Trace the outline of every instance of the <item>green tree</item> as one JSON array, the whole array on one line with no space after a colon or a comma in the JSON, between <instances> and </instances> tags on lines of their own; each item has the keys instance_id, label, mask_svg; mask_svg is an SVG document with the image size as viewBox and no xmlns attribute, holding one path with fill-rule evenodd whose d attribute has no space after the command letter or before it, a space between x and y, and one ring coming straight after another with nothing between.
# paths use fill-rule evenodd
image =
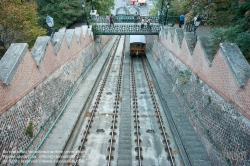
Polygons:
<instances>
[{"instance_id":1,"label":"green tree","mask_svg":"<svg viewBox=\"0 0 250 166\"><path fill-rule=\"evenodd\" d=\"M56 30L60 29L62 27L67 27L83 17L84 15L84 11L82 8L82 0L36 0L36 1L38 5L39 21L39 25L44 26L42 27L47 27L45 20L47 14L54 18L54 25ZM114 1L112 0L105 0L107 1L101 0L94 0L92 1L94 8L94 10L97 10L98 14L101 15L105 15L106 13L110 13L110 9L114 6ZM87 1L86 2L86 14L88 17L91 10L91 1L89 0Z\"/></svg>"},{"instance_id":2,"label":"green tree","mask_svg":"<svg viewBox=\"0 0 250 166\"><path fill-rule=\"evenodd\" d=\"M103 16L108 13L110 13L111 10L114 6L114 0L92 0L92 3L91 5L91 0L87 0L86 3L87 1L87 10L89 13L92 8L92 5L93 4L94 11L95 10L97 10L98 14L102 16Z\"/></svg>"},{"instance_id":3,"label":"green tree","mask_svg":"<svg viewBox=\"0 0 250 166\"><path fill-rule=\"evenodd\" d=\"M44 26L42 27L47 27L45 19L47 14L54 18L54 26L56 30L60 29L62 27L66 26L66 27L73 23L77 20L82 16L83 16L83 12L81 8L81 0L71 0L73 1L67 0L36 0L38 7L38 11L39 17L38 21L39 25Z\"/></svg>"},{"instance_id":4,"label":"green tree","mask_svg":"<svg viewBox=\"0 0 250 166\"><path fill-rule=\"evenodd\" d=\"M29 46L33 46L33 45L36 40L38 36L43 35L47 32L46 31L40 27L38 26L37 21L36 3L32 0L27 1L15 0L1 0L0 3L0 26L1 42L0 49L2 50L1 53L4 54L6 50L7 50L11 43L16 42L20 42L18 43L24 42L29 44Z\"/></svg>"},{"instance_id":5,"label":"green tree","mask_svg":"<svg viewBox=\"0 0 250 166\"><path fill-rule=\"evenodd\" d=\"M227 19L218 17L217 20L219 20L224 23L224 25L220 24L222 28L215 28L212 30L212 34L214 39L214 43L218 44L218 38L219 38L221 42L229 42L236 43L244 55L246 59L250 62L250 10L250 1L244 0L238 1L234 0L230 0L228 7L226 14L227 12ZM218 26L215 24L213 24L213 26ZM224 19L225 21L222 20Z\"/></svg>"},{"instance_id":6,"label":"green tree","mask_svg":"<svg viewBox=\"0 0 250 166\"><path fill-rule=\"evenodd\" d=\"M212 36L214 44L217 48L219 43L224 42L236 43L237 44L248 61L250 62L250 18L250 1L248 0L201 0L172 0L169 12L169 16L174 15L179 15L182 13L186 14L185 16L188 21L191 21L193 17L199 14L201 16L202 20L206 20L207 24L212 27ZM156 6L159 10L162 2L162 1L158 1Z\"/></svg>"}]
</instances>

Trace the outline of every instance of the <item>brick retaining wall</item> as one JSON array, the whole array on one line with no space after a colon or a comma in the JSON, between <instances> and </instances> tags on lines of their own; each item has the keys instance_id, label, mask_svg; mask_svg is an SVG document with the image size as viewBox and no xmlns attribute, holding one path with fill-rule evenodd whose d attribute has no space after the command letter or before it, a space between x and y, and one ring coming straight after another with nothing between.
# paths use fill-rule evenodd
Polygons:
<instances>
[{"instance_id":1,"label":"brick retaining wall","mask_svg":"<svg viewBox=\"0 0 250 166\"><path fill-rule=\"evenodd\" d=\"M163 37L159 40L157 36L147 36L147 46L151 49L154 54L154 58L159 66L166 79L172 87L182 106L189 118L191 123L196 131L215 165L225 165L229 162L234 165L250 165L250 132L250 120L236 108L230 101L234 101L236 102L246 98L246 100L239 103L241 105L250 101L249 97L249 80L246 84L245 88L241 89L237 84L227 64L223 58L219 50L212 63L212 70L202 56L202 52L199 48L199 43L194 50L193 55L189 55L189 51L187 47L183 46L184 40L181 47L176 43ZM247 103L243 108L249 111ZM248 94L248 96L241 97L242 94ZM235 91L239 92L234 96ZM227 92L221 95L223 91ZM218 72L213 72L214 69ZM227 88L220 88L224 86Z\"/></svg>"},{"instance_id":2,"label":"brick retaining wall","mask_svg":"<svg viewBox=\"0 0 250 166\"><path fill-rule=\"evenodd\" d=\"M80 41L77 41L75 34L72 40L70 47L66 46L66 40L64 37L62 43L63 50L59 49L58 54L54 53L53 45L49 42L44 56L40 65L36 65L30 52L27 51L17 67L16 72L9 85L0 82L1 105L0 126L0 165L11 165L15 163L15 160L9 161L12 154L16 160L19 155L19 152L24 151L30 146L28 150L33 151L49 128L64 104L67 98L73 89L77 80L87 68L89 64L93 61L101 50L113 36L103 36L99 43L95 43L92 39L91 35L88 31L86 36L81 35ZM40 132L33 144L31 144L32 138L25 134L25 133L30 121L34 123L33 135L35 136L40 130Z\"/></svg>"}]
</instances>

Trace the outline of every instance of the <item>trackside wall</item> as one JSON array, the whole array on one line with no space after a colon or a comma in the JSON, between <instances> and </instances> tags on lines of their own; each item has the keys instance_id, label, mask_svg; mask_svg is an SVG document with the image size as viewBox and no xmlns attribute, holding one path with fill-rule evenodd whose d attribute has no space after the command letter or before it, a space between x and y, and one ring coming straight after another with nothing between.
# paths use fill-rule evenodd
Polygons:
<instances>
[{"instance_id":1,"label":"trackside wall","mask_svg":"<svg viewBox=\"0 0 250 166\"><path fill-rule=\"evenodd\" d=\"M98 43L94 41L91 29L83 27L72 30L61 30L56 33L52 41L47 36L39 37L31 51L27 50L27 44L13 44L3 58L4 63L0 61L0 69L6 68L12 72L0 73L0 113L0 163L10 165L14 164L20 153L26 150L33 151L48 130L67 100L68 97L75 87L77 81L87 69L90 64L96 59L101 50L113 36L102 36ZM26 130L30 122L33 122L33 138L26 134Z\"/></svg>"},{"instance_id":2,"label":"trackside wall","mask_svg":"<svg viewBox=\"0 0 250 166\"><path fill-rule=\"evenodd\" d=\"M168 81L182 106L188 116L191 123L196 131L215 165L227 165L230 163L234 165L249 165L250 163L250 102L250 92L249 65L235 44L221 44L218 51L214 50L210 44L209 38L199 37L197 43L192 33L183 33L180 29L168 28L159 36L147 36L147 46L153 54L155 59L167 81ZM236 74L243 74L240 76Z\"/></svg>"}]
</instances>

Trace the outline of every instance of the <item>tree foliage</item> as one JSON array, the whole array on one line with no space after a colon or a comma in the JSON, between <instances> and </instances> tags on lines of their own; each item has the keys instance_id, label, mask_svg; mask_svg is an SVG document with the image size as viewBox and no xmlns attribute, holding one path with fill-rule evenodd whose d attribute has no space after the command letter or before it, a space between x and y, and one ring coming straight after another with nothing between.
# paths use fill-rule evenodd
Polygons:
<instances>
[{"instance_id":1,"label":"tree foliage","mask_svg":"<svg viewBox=\"0 0 250 166\"><path fill-rule=\"evenodd\" d=\"M110 13L111 10L114 6L114 0L92 0L93 6L95 11L96 10L97 10L98 14L103 16L108 13ZM86 1L88 2L89 9L90 11L91 4L91 0Z\"/></svg>"},{"instance_id":2,"label":"tree foliage","mask_svg":"<svg viewBox=\"0 0 250 166\"><path fill-rule=\"evenodd\" d=\"M36 1L38 5L39 21L39 25L44 26L42 27L47 27L45 20L47 14L51 16L54 20L54 25L56 30L60 29L62 27L67 27L85 16L84 9L83 11L82 4L82 0L36 0ZM93 6L94 6L94 10L97 10L98 14L103 15L104 15L108 12L109 13L111 8L115 5L113 0L105 0L107 1L101 0L92 0ZM85 9L87 17L88 17L91 9L91 1L89 0L85 3L86 9Z\"/></svg>"},{"instance_id":3,"label":"tree foliage","mask_svg":"<svg viewBox=\"0 0 250 166\"><path fill-rule=\"evenodd\" d=\"M45 30L38 26L37 21L37 14L36 9L37 7L33 0L26 1L16 0L1 0L0 3L0 23L1 45L1 49L6 50L7 50L11 43L17 42L22 43L20 42L28 43L32 47L34 43L38 36L43 35L45 34ZM1 52L4 53L5 51Z\"/></svg>"},{"instance_id":4,"label":"tree foliage","mask_svg":"<svg viewBox=\"0 0 250 166\"><path fill-rule=\"evenodd\" d=\"M191 21L194 17L199 14L201 16L202 20L206 20L207 25L212 26L212 36L214 44L217 48L219 43L224 42L236 43L239 47L244 55L248 60L250 62L250 30L250 0L174 0L170 1L171 5L169 11L169 16L178 16L181 14L185 14L186 21ZM156 9L160 10L162 1L155 1L156 5ZM164 2L167 3L167 1Z\"/></svg>"},{"instance_id":5,"label":"tree foliage","mask_svg":"<svg viewBox=\"0 0 250 166\"><path fill-rule=\"evenodd\" d=\"M49 15L54 19L54 26L56 30L57 30L65 26L67 27L78 19L83 15L83 12L81 8L81 0L36 0L38 7L38 14L39 16L38 21L39 25L44 26L42 27L47 27L46 20L46 16Z\"/></svg>"}]
</instances>

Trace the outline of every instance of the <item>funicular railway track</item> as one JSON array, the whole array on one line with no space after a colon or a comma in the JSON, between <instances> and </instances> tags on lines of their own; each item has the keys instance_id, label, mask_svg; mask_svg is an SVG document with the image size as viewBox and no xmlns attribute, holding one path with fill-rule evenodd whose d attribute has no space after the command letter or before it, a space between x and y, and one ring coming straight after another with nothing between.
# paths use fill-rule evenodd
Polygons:
<instances>
[{"instance_id":1,"label":"funicular railway track","mask_svg":"<svg viewBox=\"0 0 250 166\"><path fill-rule=\"evenodd\" d=\"M109 62L92 101L92 106L87 113L82 128L78 132L78 138L74 141L74 145L71 150L76 152L72 156L68 164L76 166L81 165L106 165L110 166L117 165L124 165L122 161L125 161L125 165L141 166L156 165L180 165L181 161L177 153L177 149L174 143L172 133L168 126L167 119L161 110L163 110L156 93L154 89L154 84L148 72L147 65L145 57L130 57L126 56L126 62L124 62L124 46L126 41L123 35L117 39L111 53ZM130 111L123 108L122 103L127 100L131 100ZM129 86L129 96L124 89L126 83L130 83ZM129 75L130 81L123 77L125 74ZM122 137L122 132L130 129L131 125L131 130L126 132ZM125 143L126 149L121 149Z\"/></svg>"}]
</instances>

